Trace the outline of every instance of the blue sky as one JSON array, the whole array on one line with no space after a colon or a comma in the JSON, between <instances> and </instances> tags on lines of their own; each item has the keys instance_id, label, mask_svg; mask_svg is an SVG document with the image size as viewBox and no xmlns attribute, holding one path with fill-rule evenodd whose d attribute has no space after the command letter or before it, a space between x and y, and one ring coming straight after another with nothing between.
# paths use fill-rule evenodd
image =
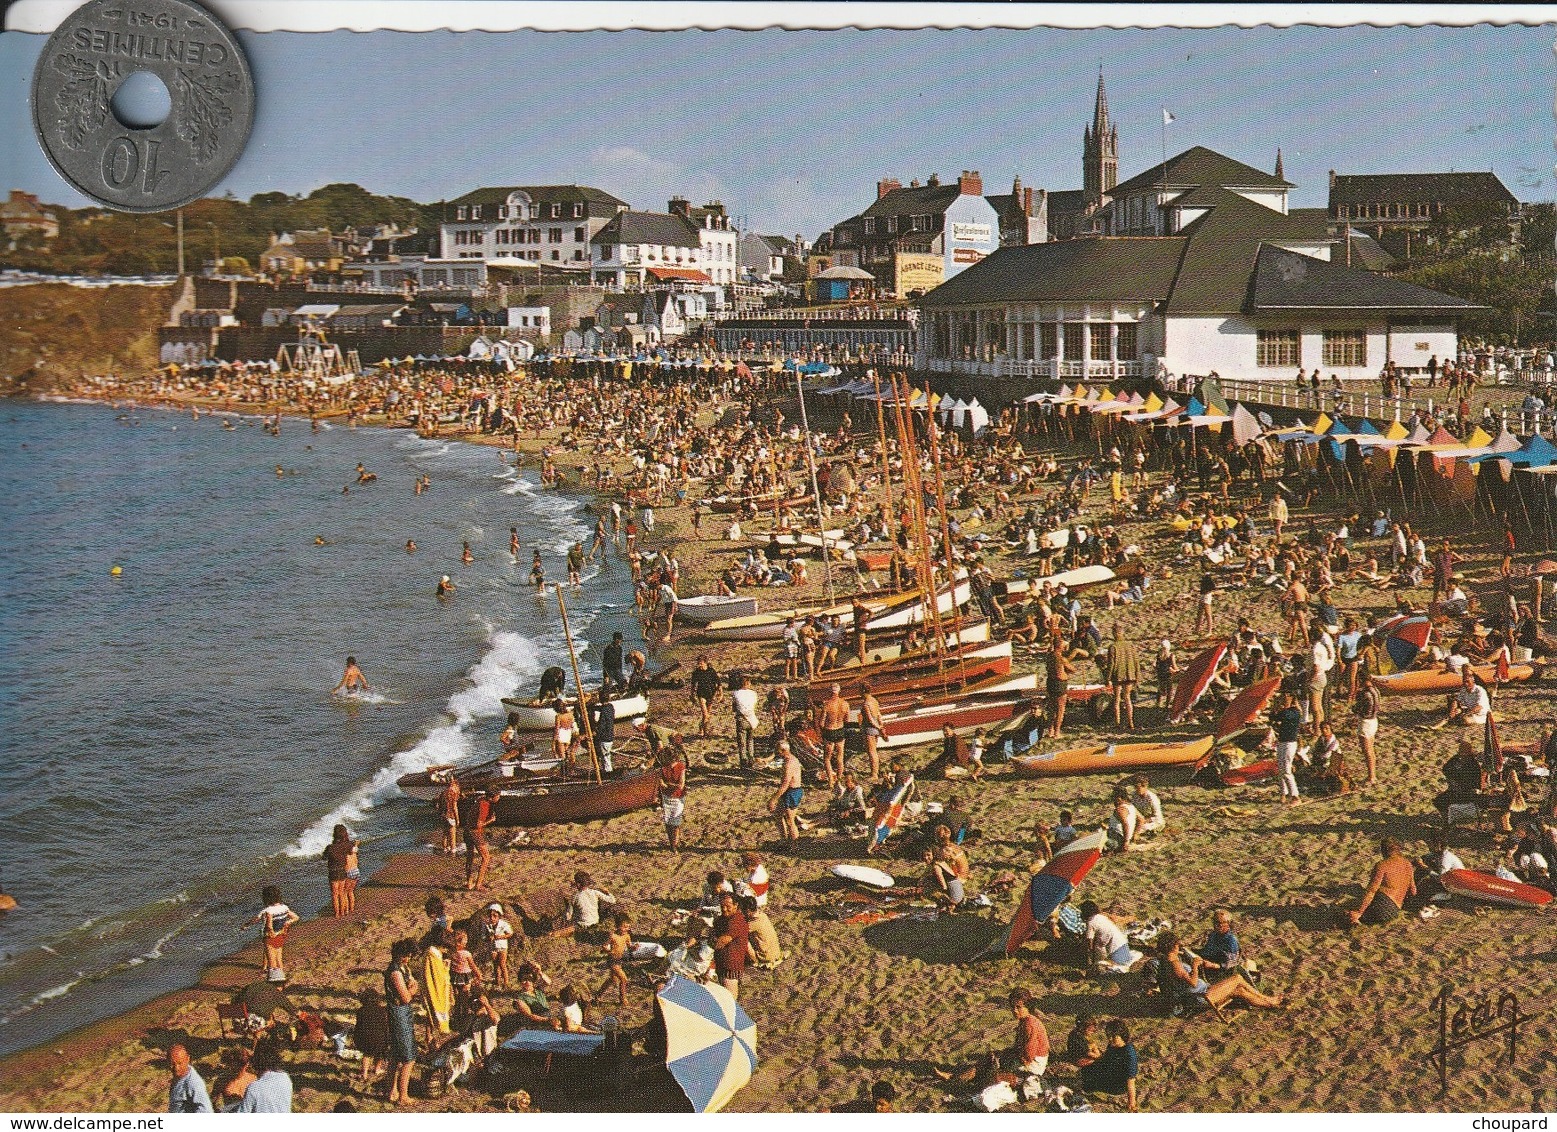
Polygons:
<instances>
[{"instance_id":1,"label":"blue sky","mask_svg":"<svg viewBox=\"0 0 1557 1132\"><path fill-rule=\"evenodd\" d=\"M771 233L813 235L869 204L877 178L954 177L964 167L982 171L987 192L1008 192L1013 174L1042 189L1079 189L1081 141L1101 63L1120 140L1121 180L1161 160L1161 107L1177 117L1166 133L1169 154L1199 144L1269 170L1280 145L1295 207L1325 204L1327 172L1494 170L1521 200L1553 200L1553 27L948 31L505 33L241 33L261 92L254 131L244 156L215 192L306 191L337 180L430 202L482 185L571 182L597 185L641 209L662 210L670 194L721 200L750 227ZM60 180L35 145L26 98L43 36L0 33L0 191L16 186L63 205L87 203Z\"/></svg>"}]
</instances>

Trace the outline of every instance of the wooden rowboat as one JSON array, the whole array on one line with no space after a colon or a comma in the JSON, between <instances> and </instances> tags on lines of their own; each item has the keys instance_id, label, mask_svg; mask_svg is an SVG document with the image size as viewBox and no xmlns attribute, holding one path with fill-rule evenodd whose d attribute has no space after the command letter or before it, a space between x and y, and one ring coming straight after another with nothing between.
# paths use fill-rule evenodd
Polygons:
<instances>
[{"instance_id":1,"label":"wooden rowboat","mask_svg":"<svg viewBox=\"0 0 1557 1132\"><path fill-rule=\"evenodd\" d=\"M654 803L660 778L658 770L652 767L598 784L591 779L563 782L549 782L538 786L503 789L496 800L493 810L494 823L501 826L532 827L555 823L588 821L614 817L648 807Z\"/></svg>"},{"instance_id":2,"label":"wooden rowboat","mask_svg":"<svg viewBox=\"0 0 1557 1132\"><path fill-rule=\"evenodd\" d=\"M894 749L937 741L944 737L944 728L949 725L959 736L1008 722L1029 709L1033 703L1031 691L1018 691L987 698L974 698L929 704L887 715L884 720L884 733L880 740L879 747Z\"/></svg>"},{"instance_id":3,"label":"wooden rowboat","mask_svg":"<svg viewBox=\"0 0 1557 1132\"><path fill-rule=\"evenodd\" d=\"M758 600L750 597L733 597L722 595L700 595L680 599L676 602L676 616L685 623L703 624L722 619L752 616L758 613Z\"/></svg>"},{"instance_id":4,"label":"wooden rowboat","mask_svg":"<svg viewBox=\"0 0 1557 1132\"><path fill-rule=\"evenodd\" d=\"M1463 685L1461 673L1432 670L1420 670L1372 677L1371 682L1382 695L1420 695L1453 693ZM1510 665L1504 682L1520 682L1531 679L1535 668L1527 664ZM1484 683L1496 682L1497 665L1488 664L1471 667L1477 679Z\"/></svg>"},{"instance_id":5,"label":"wooden rowboat","mask_svg":"<svg viewBox=\"0 0 1557 1132\"><path fill-rule=\"evenodd\" d=\"M520 730L535 731L548 731L554 729L556 713L550 701L532 702L510 697L502 699L502 703L507 711L517 716L516 725ZM640 692L610 699L614 709L616 722L622 724L647 715L649 708L647 696ZM578 708L577 697L568 697L566 703L576 714Z\"/></svg>"},{"instance_id":6,"label":"wooden rowboat","mask_svg":"<svg viewBox=\"0 0 1557 1132\"><path fill-rule=\"evenodd\" d=\"M1039 754L1018 755L1011 760L1014 774L1019 777L1038 778L1101 773L1119 774L1156 767L1194 764L1212 747L1213 737L1208 735L1199 739L1174 743L1140 743L1098 744Z\"/></svg>"}]
</instances>

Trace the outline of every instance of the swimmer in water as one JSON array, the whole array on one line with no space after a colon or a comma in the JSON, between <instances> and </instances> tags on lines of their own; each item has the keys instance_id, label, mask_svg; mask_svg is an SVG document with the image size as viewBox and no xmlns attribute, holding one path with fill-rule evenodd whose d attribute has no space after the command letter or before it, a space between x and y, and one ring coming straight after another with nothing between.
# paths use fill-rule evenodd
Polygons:
<instances>
[{"instance_id":1,"label":"swimmer in water","mask_svg":"<svg viewBox=\"0 0 1557 1132\"><path fill-rule=\"evenodd\" d=\"M278 478L286 475L282 466L278 464L275 469L275 473Z\"/></svg>"},{"instance_id":2,"label":"swimmer in water","mask_svg":"<svg viewBox=\"0 0 1557 1132\"><path fill-rule=\"evenodd\" d=\"M315 536L314 545L319 546L324 546L328 545L325 539L321 536Z\"/></svg>"},{"instance_id":3,"label":"swimmer in water","mask_svg":"<svg viewBox=\"0 0 1557 1132\"><path fill-rule=\"evenodd\" d=\"M470 565L473 561L473 554L469 546L468 542L463 542L461 560L466 565Z\"/></svg>"},{"instance_id":4,"label":"swimmer in water","mask_svg":"<svg viewBox=\"0 0 1557 1132\"><path fill-rule=\"evenodd\" d=\"M516 560L520 550L520 542L516 527L510 527L510 540L509 545L510 553Z\"/></svg>"},{"instance_id":5,"label":"swimmer in water","mask_svg":"<svg viewBox=\"0 0 1557 1132\"><path fill-rule=\"evenodd\" d=\"M349 494L349 485L343 486L342 493L344 495Z\"/></svg>"},{"instance_id":6,"label":"swimmer in water","mask_svg":"<svg viewBox=\"0 0 1557 1132\"><path fill-rule=\"evenodd\" d=\"M423 493L424 487L422 480L419 476L414 483L414 495L419 496Z\"/></svg>"},{"instance_id":7,"label":"swimmer in water","mask_svg":"<svg viewBox=\"0 0 1557 1132\"><path fill-rule=\"evenodd\" d=\"M457 588L448 575L443 575L441 578L436 590L436 596L441 599L449 597L453 595Z\"/></svg>"},{"instance_id":8,"label":"swimmer in water","mask_svg":"<svg viewBox=\"0 0 1557 1132\"><path fill-rule=\"evenodd\" d=\"M530 580L538 592L544 589L545 581L545 575L544 568L538 548L533 551L532 565L530 573Z\"/></svg>"},{"instance_id":9,"label":"swimmer in water","mask_svg":"<svg viewBox=\"0 0 1557 1132\"><path fill-rule=\"evenodd\" d=\"M417 551L417 546L414 541L415 540L408 539L405 548L408 553L413 553Z\"/></svg>"},{"instance_id":10,"label":"swimmer in water","mask_svg":"<svg viewBox=\"0 0 1557 1132\"><path fill-rule=\"evenodd\" d=\"M354 656L347 656L342 679L333 690L332 694L338 694L344 691L349 693L355 690L359 690L365 692L369 691L369 685L357 664Z\"/></svg>"}]
</instances>

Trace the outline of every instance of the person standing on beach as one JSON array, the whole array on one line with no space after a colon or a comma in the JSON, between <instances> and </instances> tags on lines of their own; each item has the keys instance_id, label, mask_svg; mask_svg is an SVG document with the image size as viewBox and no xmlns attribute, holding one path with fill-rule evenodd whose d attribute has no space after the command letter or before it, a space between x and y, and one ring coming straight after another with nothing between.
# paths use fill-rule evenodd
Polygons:
<instances>
[{"instance_id":1,"label":"person standing on beach","mask_svg":"<svg viewBox=\"0 0 1557 1132\"><path fill-rule=\"evenodd\" d=\"M167 1112L172 1113L212 1113L213 1109L206 1084L193 1066L188 1050L183 1044L175 1043L169 1047L166 1058L171 1078L169 1087Z\"/></svg>"},{"instance_id":2,"label":"person standing on beach","mask_svg":"<svg viewBox=\"0 0 1557 1132\"><path fill-rule=\"evenodd\" d=\"M1141 667L1139 652L1135 643L1125 638L1123 625L1117 622L1113 628L1113 636L1108 659L1107 678L1114 688L1113 703L1113 715L1116 728L1122 726L1129 730L1134 731L1133 708L1134 690L1140 681Z\"/></svg>"},{"instance_id":3,"label":"person standing on beach","mask_svg":"<svg viewBox=\"0 0 1557 1132\"><path fill-rule=\"evenodd\" d=\"M659 758L660 763L659 780L656 787L656 803L660 809L669 847L672 852L679 852L680 832L685 815L686 774L687 767L677 735L672 736L670 743L661 750Z\"/></svg>"},{"instance_id":4,"label":"person standing on beach","mask_svg":"<svg viewBox=\"0 0 1557 1132\"><path fill-rule=\"evenodd\" d=\"M719 914L715 917L712 929L716 971L719 982L738 1001L741 978L746 964L749 942L749 930L748 923L733 893L725 892L721 897Z\"/></svg>"},{"instance_id":5,"label":"person standing on beach","mask_svg":"<svg viewBox=\"0 0 1557 1132\"><path fill-rule=\"evenodd\" d=\"M700 713L699 737L704 738L710 737L712 733L712 708L719 691L721 682L718 672L714 669L706 655L702 655L698 659L689 679L692 698Z\"/></svg>"},{"instance_id":6,"label":"person standing on beach","mask_svg":"<svg viewBox=\"0 0 1557 1132\"><path fill-rule=\"evenodd\" d=\"M1358 738L1367 769L1366 786L1375 785L1377 780L1375 742L1379 724L1380 694L1372 684L1365 667L1362 671L1362 686L1353 703L1353 712L1358 721Z\"/></svg>"},{"instance_id":7,"label":"person standing on beach","mask_svg":"<svg viewBox=\"0 0 1557 1132\"><path fill-rule=\"evenodd\" d=\"M1276 759L1283 805L1296 804L1300 799L1294 772L1298 742L1303 724L1303 713L1297 705L1295 694L1288 692L1283 694L1281 708L1270 717L1276 740Z\"/></svg>"},{"instance_id":8,"label":"person standing on beach","mask_svg":"<svg viewBox=\"0 0 1557 1132\"><path fill-rule=\"evenodd\" d=\"M337 919L354 913L354 894L356 879L349 874L358 872L356 865L359 843L352 839L346 825L337 822L332 831L332 841L322 854L327 866L327 875L331 890L333 914Z\"/></svg>"},{"instance_id":9,"label":"person standing on beach","mask_svg":"<svg viewBox=\"0 0 1557 1132\"><path fill-rule=\"evenodd\" d=\"M848 702L841 696L841 686L835 683L830 686L829 698L822 706L819 722L823 741L826 776L829 787L834 786L845 770L845 728L849 713Z\"/></svg>"},{"instance_id":10,"label":"person standing on beach","mask_svg":"<svg viewBox=\"0 0 1557 1132\"><path fill-rule=\"evenodd\" d=\"M339 694L343 691L349 693L356 690L368 692L369 686L354 657L349 655L346 659L344 672L341 680L334 688L332 694Z\"/></svg>"},{"instance_id":11,"label":"person standing on beach","mask_svg":"<svg viewBox=\"0 0 1557 1132\"><path fill-rule=\"evenodd\" d=\"M758 697L751 685L750 677L743 673L738 678L736 689L731 694L738 762L742 769L748 769L755 763L755 736L760 723L757 708Z\"/></svg>"},{"instance_id":12,"label":"person standing on beach","mask_svg":"<svg viewBox=\"0 0 1557 1132\"><path fill-rule=\"evenodd\" d=\"M279 886L269 885L263 888L262 896L265 906L248 922L261 924L265 947L267 978L273 982L286 981L283 950L289 926L300 921L300 916L283 902Z\"/></svg>"},{"instance_id":13,"label":"person standing on beach","mask_svg":"<svg viewBox=\"0 0 1557 1132\"><path fill-rule=\"evenodd\" d=\"M439 797L439 803L444 822L443 842L442 849L449 854L457 853L459 846L459 828L461 793L461 787L455 774L451 771L443 791Z\"/></svg>"},{"instance_id":14,"label":"person standing on beach","mask_svg":"<svg viewBox=\"0 0 1557 1132\"><path fill-rule=\"evenodd\" d=\"M493 807L500 790L494 786L462 808L468 823L464 830L466 845L466 868L465 887L467 891L484 891L490 860L490 848L487 842L485 829L494 821Z\"/></svg>"},{"instance_id":15,"label":"person standing on beach","mask_svg":"<svg viewBox=\"0 0 1557 1132\"><path fill-rule=\"evenodd\" d=\"M588 708L591 727L591 736L602 774L608 776L614 773L613 758L616 716L615 704L601 692L597 692L590 699Z\"/></svg>"},{"instance_id":16,"label":"person standing on beach","mask_svg":"<svg viewBox=\"0 0 1557 1132\"><path fill-rule=\"evenodd\" d=\"M879 744L885 729L884 713L879 700L868 685L864 688L860 714L860 718L865 745L870 767L870 777L872 781L879 777Z\"/></svg>"},{"instance_id":17,"label":"person standing on beach","mask_svg":"<svg viewBox=\"0 0 1557 1132\"><path fill-rule=\"evenodd\" d=\"M421 990L411 970L411 963L418 951L416 941L406 938L392 944L390 966L384 973L385 998L388 1005L390 1040L390 1090L387 1099L392 1106L409 1104L409 1086L411 1074L418 1055L412 1008Z\"/></svg>"},{"instance_id":18,"label":"person standing on beach","mask_svg":"<svg viewBox=\"0 0 1557 1132\"><path fill-rule=\"evenodd\" d=\"M610 642L603 651L602 658L603 679L606 687L626 689L627 681L624 670L624 654L623 633L614 631Z\"/></svg>"},{"instance_id":19,"label":"person standing on beach","mask_svg":"<svg viewBox=\"0 0 1557 1132\"><path fill-rule=\"evenodd\" d=\"M793 844L799 841L798 812L803 799L803 769L787 740L780 738L777 745L782 760L781 779L777 792L769 802L768 811L776 815L781 839L786 843Z\"/></svg>"},{"instance_id":20,"label":"person standing on beach","mask_svg":"<svg viewBox=\"0 0 1557 1132\"><path fill-rule=\"evenodd\" d=\"M608 537L604 516L599 516L596 522L591 546L585 558L585 563L592 563L598 557L604 562L605 548Z\"/></svg>"},{"instance_id":21,"label":"person standing on beach","mask_svg":"<svg viewBox=\"0 0 1557 1132\"><path fill-rule=\"evenodd\" d=\"M567 553L567 563L569 584L576 587L581 584L581 572L585 563L585 558L581 542L575 542Z\"/></svg>"}]
</instances>

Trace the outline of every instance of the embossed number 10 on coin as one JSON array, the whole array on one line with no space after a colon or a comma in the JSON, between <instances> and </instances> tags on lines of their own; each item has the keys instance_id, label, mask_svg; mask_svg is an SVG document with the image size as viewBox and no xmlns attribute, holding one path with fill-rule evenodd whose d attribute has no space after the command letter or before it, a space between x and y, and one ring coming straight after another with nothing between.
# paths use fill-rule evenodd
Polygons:
<instances>
[{"instance_id":1,"label":"embossed number 10 on coin","mask_svg":"<svg viewBox=\"0 0 1557 1132\"><path fill-rule=\"evenodd\" d=\"M49 39L33 77L33 114L38 139L55 169L80 192L111 208L131 212L156 212L181 206L203 195L227 173L243 150L253 119L254 94L251 71L235 36L204 8L187 0L92 0L67 17ZM155 101L157 83L165 89L170 108L161 121L149 121L115 99L136 73Z\"/></svg>"}]
</instances>

